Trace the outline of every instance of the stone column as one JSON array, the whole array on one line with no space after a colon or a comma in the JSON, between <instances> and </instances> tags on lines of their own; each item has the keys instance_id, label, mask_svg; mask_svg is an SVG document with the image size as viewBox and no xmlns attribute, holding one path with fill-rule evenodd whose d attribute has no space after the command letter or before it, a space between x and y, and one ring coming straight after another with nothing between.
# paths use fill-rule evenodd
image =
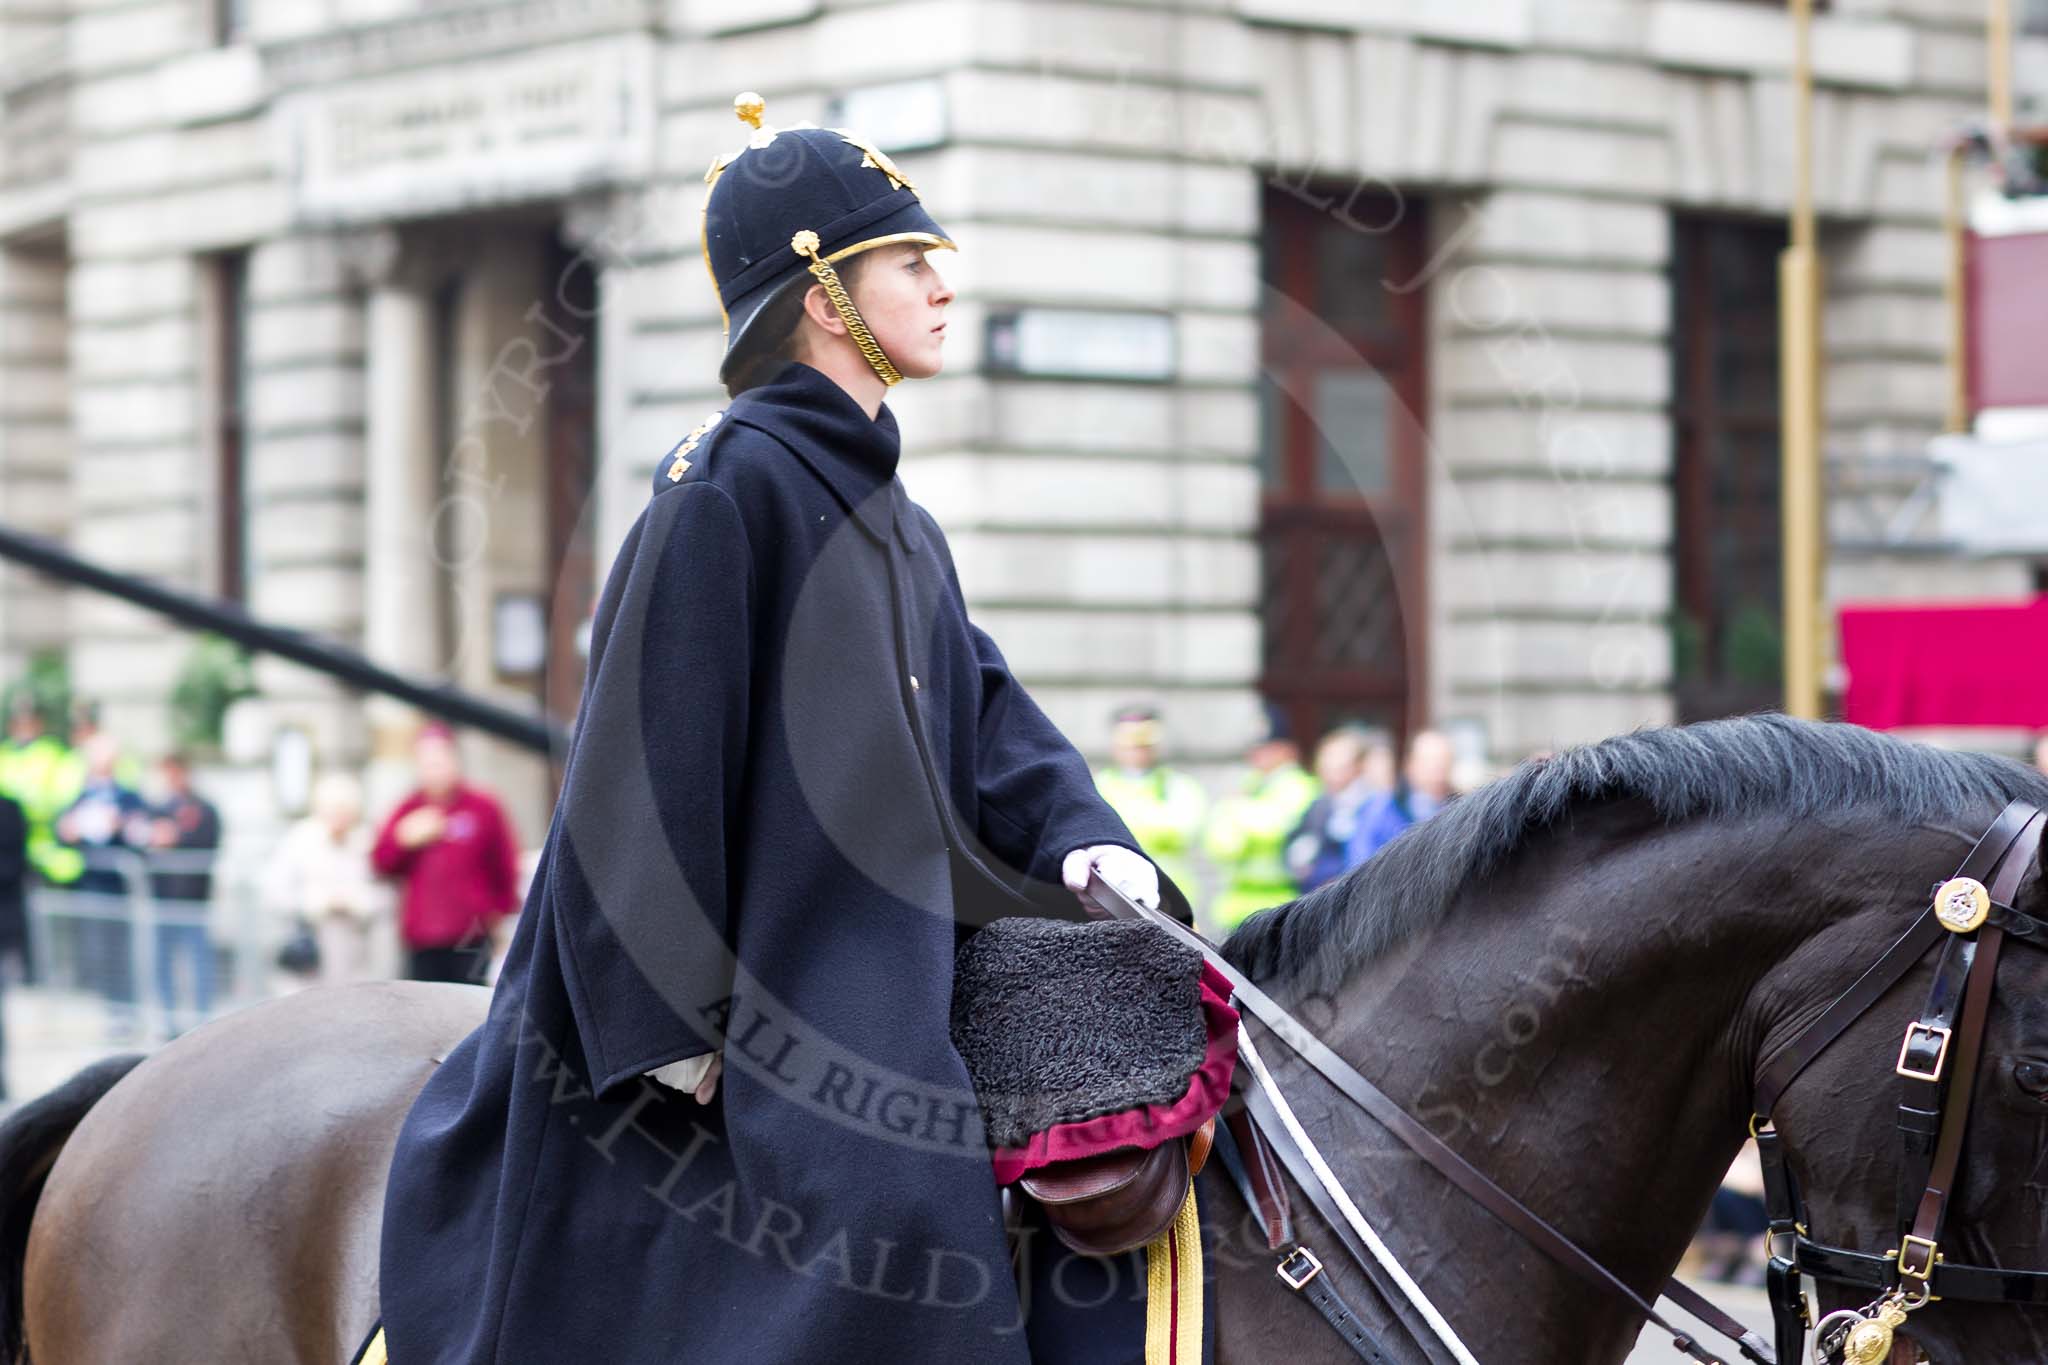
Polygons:
<instances>
[{"instance_id":1,"label":"stone column","mask_svg":"<svg viewBox=\"0 0 2048 1365\"><path fill-rule=\"evenodd\" d=\"M1507 765L1535 750L1587 741L1672 717L1669 627L1672 508L1670 490L1668 212L1656 204L1544 188L1438 201L1431 282L1432 429L1430 478L1433 716L1483 720L1495 764Z\"/></svg>"},{"instance_id":2,"label":"stone column","mask_svg":"<svg viewBox=\"0 0 2048 1365\"><path fill-rule=\"evenodd\" d=\"M62 540L69 530L72 431L65 284L66 260L61 253L0 249L0 517L15 527ZM62 646L68 638L66 592L49 581L10 566L0 568L0 668L9 679L20 675L28 658L38 650Z\"/></svg>"},{"instance_id":3,"label":"stone column","mask_svg":"<svg viewBox=\"0 0 2048 1365\"><path fill-rule=\"evenodd\" d=\"M169 251L134 256L105 254L76 238L67 292L69 321L70 543L77 554L105 567L188 589L208 590L212 523L208 490L216 472L202 417L202 389L192 368L202 272L193 257ZM104 726L140 757L162 753L173 742L166 696L194 646L189 633L167 629L161 618L105 594L74 590L66 602L72 694L99 702Z\"/></svg>"},{"instance_id":4,"label":"stone column","mask_svg":"<svg viewBox=\"0 0 2048 1365\"><path fill-rule=\"evenodd\" d=\"M438 664L440 634L432 540L436 480L431 383L434 363L432 299L422 290L389 281L374 288L367 304L368 417L366 439L366 646L374 659L407 672L428 673Z\"/></svg>"},{"instance_id":5,"label":"stone column","mask_svg":"<svg viewBox=\"0 0 2048 1365\"><path fill-rule=\"evenodd\" d=\"M411 676L428 678L442 671L442 576L434 548L438 476L434 291L440 275L433 262L408 249L396 230L380 229L349 239L343 248L351 270L366 289L366 391L363 639L366 653L376 663ZM372 810L408 782L409 741L418 718L411 708L388 698L372 697L365 707L371 738L369 782Z\"/></svg>"},{"instance_id":6,"label":"stone column","mask_svg":"<svg viewBox=\"0 0 2048 1365\"><path fill-rule=\"evenodd\" d=\"M638 304L650 285L640 267L657 252L649 237L651 211L638 195L607 192L571 202L564 214L562 237L578 254L572 269L597 274L598 316L583 325L584 342L597 346L598 386L598 461L591 513L594 556L600 583L628 530L646 504L649 471L665 447L643 448L628 436L633 397L627 358L631 352ZM710 289L699 262L697 284L709 306ZM551 289L561 288L560 280L548 282Z\"/></svg>"},{"instance_id":7,"label":"stone column","mask_svg":"<svg viewBox=\"0 0 2048 1365\"><path fill-rule=\"evenodd\" d=\"M507 228L489 234L463 270L451 320L448 364L453 408L437 540L450 603L446 666L451 680L467 691L523 711L538 710L535 687L526 675L500 674L496 610L500 600L534 599L547 611L551 595L547 561L547 396L555 381L549 360L563 345L539 326L537 308L543 286L542 239L538 230ZM547 822L551 789L545 760L522 749L478 735L464 741L465 764L474 780L500 797L523 840L534 841Z\"/></svg>"}]
</instances>

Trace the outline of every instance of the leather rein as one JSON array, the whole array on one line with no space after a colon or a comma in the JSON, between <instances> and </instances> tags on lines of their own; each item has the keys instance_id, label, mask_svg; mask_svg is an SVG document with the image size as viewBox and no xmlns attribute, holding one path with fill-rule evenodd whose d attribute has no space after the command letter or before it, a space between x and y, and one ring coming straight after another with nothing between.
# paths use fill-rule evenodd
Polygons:
<instances>
[{"instance_id":1,"label":"leather rein","mask_svg":"<svg viewBox=\"0 0 2048 1365\"><path fill-rule=\"evenodd\" d=\"M1757 1081L1752 1131L1762 1156L1772 1249L1767 1277L1775 1328L1775 1346L1673 1277L1658 1294L1713 1329L1757 1365L1795 1365L1812 1322L1800 1275L1865 1287L1881 1296L1863 1311L1833 1314L1820 1325L1824 1362L1861 1365L1888 1361L1892 1328L1936 1299L2048 1305L2048 1271L2021 1272L1951 1263L1939 1246L1960 1154L2000 949L2008 936L2048 945L2048 924L2016 911L2011 900L2039 848L2048 814L2015 800L1998 817L1914 925L1859 979L1765 1065ZM1929 1004L1906 1031L1896 1071L1901 1080L1900 1246L1881 1256L1812 1241L1770 1112L1791 1082L1939 943L1943 950ZM1252 1048L1237 1075L1246 1105L1229 1115L1217 1148L1278 1259L1276 1276L1309 1301L1368 1365L1392 1365L1394 1359L1321 1273L1322 1258L1296 1237L1278 1168L1285 1168L1369 1279L1376 1259L1435 1330L1441 1320L1381 1246L1298 1123ZM1519 1236L1584 1282L1622 1301L1670 1337L1674 1348L1702 1365L1727 1365L1727 1360L1659 1314L1654 1304L1433 1134L1239 971L1204 937L1161 911L1137 905L1097 876L1083 896L1108 916L1148 919L1197 951L1233 984L1236 1003L1418 1156ZM1456 1359L1471 1359L1445 1324L1437 1333ZM1857 1355L1854 1348L1873 1349L1880 1334L1884 1354Z\"/></svg>"}]
</instances>

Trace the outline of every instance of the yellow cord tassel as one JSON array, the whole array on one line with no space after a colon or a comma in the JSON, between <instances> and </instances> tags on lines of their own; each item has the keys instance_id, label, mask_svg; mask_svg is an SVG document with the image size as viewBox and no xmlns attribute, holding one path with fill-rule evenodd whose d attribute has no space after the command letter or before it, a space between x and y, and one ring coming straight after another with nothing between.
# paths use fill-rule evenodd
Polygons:
<instances>
[{"instance_id":1,"label":"yellow cord tassel","mask_svg":"<svg viewBox=\"0 0 2048 1365\"><path fill-rule=\"evenodd\" d=\"M819 254L819 239L814 231L806 229L794 234L791 243L793 250L810 260L809 271L821 282L858 348L887 386L894 386L903 378L872 335L833 266Z\"/></svg>"},{"instance_id":2,"label":"yellow cord tassel","mask_svg":"<svg viewBox=\"0 0 2048 1365\"><path fill-rule=\"evenodd\" d=\"M1202 1358L1203 1278L1199 1223L1194 1186L1192 1180L1173 1223L1146 1246L1147 1279L1145 1365L1199 1365Z\"/></svg>"}]
</instances>

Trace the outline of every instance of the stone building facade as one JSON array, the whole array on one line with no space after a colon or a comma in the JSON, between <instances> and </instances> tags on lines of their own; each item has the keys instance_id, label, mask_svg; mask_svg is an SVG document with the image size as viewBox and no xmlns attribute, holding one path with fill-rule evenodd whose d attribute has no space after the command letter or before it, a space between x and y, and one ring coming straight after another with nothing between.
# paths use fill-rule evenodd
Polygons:
<instances>
[{"instance_id":1,"label":"stone building facade","mask_svg":"<svg viewBox=\"0 0 2048 1365\"><path fill-rule=\"evenodd\" d=\"M257 615L362 644L378 661L526 705L574 703L576 628L657 458L715 407L719 321L697 245L704 167L743 140L731 97L761 90L770 120L859 126L893 154L963 250L936 260L959 291L947 374L891 392L907 436L905 482L950 531L970 599L1021 675L1084 748L1099 750L1117 702L1158 701L1184 759L1220 767L1259 729L1262 689L1305 730L1345 717L1461 725L1494 759L1759 700L1774 648L1776 360L1769 275L1792 185L1789 21L1777 6L1734 0L1122 0L71 0L0 24L0 519L57 535L102 562L242 599ZM1818 192L1825 241L1831 593L1839 598L2023 592L2030 563L1957 558L1901 514L1946 395L1941 141L1984 107L1982 0L1832 0L1816 23ZM164 742L162 697L190 642L119 603L38 589L10 570L0 582L0 664L57 644L115 727L145 747ZM262 665L265 723L306 728L324 757L362 761L395 719L288 665ZM475 760L518 797L522 829L544 827L546 765L480 744ZM2021 81L2048 82L2048 41L2026 40Z\"/></svg>"}]
</instances>

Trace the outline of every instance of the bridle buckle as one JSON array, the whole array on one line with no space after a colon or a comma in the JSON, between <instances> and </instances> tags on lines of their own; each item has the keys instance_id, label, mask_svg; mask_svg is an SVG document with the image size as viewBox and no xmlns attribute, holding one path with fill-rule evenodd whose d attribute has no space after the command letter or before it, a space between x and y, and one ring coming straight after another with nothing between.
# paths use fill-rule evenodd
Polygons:
<instances>
[{"instance_id":1,"label":"bridle buckle","mask_svg":"<svg viewBox=\"0 0 2048 1365\"><path fill-rule=\"evenodd\" d=\"M1942 1259L1935 1240L1907 1234L1903 1239L1897 1254L1898 1275L1903 1279L1911 1279L1927 1285L1936 1266ZM1912 1257L1917 1250L1925 1257L1916 1263Z\"/></svg>"},{"instance_id":2,"label":"bridle buckle","mask_svg":"<svg viewBox=\"0 0 2048 1365\"><path fill-rule=\"evenodd\" d=\"M1321 1261L1305 1246L1297 1246L1288 1256L1282 1259L1276 1267L1276 1273L1291 1289L1299 1291L1323 1269ZM1304 1268L1290 1269L1297 1259L1306 1263Z\"/></svg>"},{"instance_id":3,"label":"bridle buckle","mask_svg":"<svg viewBox=\"0 0 2048 1365\"><path fill-rule=\"evenodd\" d=\"M1952 1029L1946 1026L1915 1020L1906 1027L1895 1071L1900 1077L1933 1083L1941 1081L1952 1037ZM1938 1042L1934 1063L1926 1070L1915 1069L1908 1064L1908 1057L1916 1041L1916 1033Z\"/></svg>"},{"instance_id":4,"label":"bridle buckle","mask_svg":"<svg viewBox=\"0 0 2048 1365\"><path fill-rule=\"evenodd\" d=\"M1793 1265L1797 1264L1799 1239L1810 1235L1804 1223L1795 1223L1788 1227L1773 1227L1766 1232L1766 1250L1769 1258L1780 1260Z\"/></svg>"}]
</instances>

